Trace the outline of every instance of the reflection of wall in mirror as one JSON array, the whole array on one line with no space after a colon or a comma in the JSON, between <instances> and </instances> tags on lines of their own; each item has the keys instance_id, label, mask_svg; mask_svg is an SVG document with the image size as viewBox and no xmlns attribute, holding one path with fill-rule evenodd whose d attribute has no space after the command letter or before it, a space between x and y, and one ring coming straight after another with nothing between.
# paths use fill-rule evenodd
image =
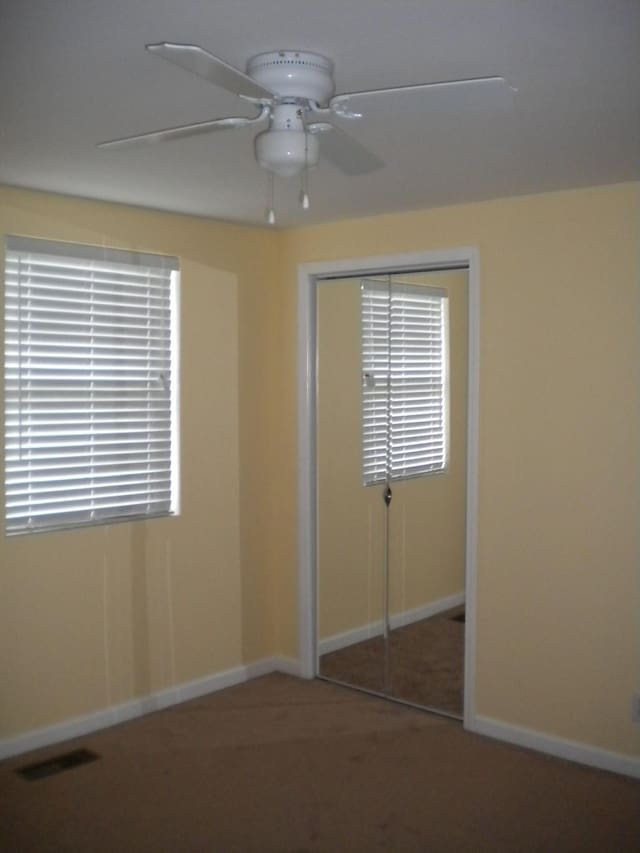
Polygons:
<instances>
[{"instance_id":1,"label":"reflection of wall in mirror","mask_svg":"<svg viewBox=\"0 0 640 853\"><path fill-rule=\"evenodd\" d=\"M318 402L317 431L319 634L321 640L377 622L382 618L385 529L383 486L362 486L361 431L361 363L360 280L354 278L322 282L318 288ZM394 482L390 521L389 597L391 615L421 609L464 592L466 495L466 441L468 304L467 273L464 269L396 276L400 281L445 288L449 293L450 441L449 465L445 473Z\"/></svg>"}]
</instances>

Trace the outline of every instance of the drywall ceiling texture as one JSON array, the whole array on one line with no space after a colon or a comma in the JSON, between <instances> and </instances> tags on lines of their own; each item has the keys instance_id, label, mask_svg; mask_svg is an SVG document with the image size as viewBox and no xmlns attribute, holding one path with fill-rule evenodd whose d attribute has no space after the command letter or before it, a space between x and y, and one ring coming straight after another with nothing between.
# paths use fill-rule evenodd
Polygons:
<instances>
[{"instance_id":1,"label":"drywall ceiling texture","mask_svg":"<svg viewBox=\"0 0 640 853\"><path fill-rule=\"evenodd\" d=\"M635 180L640 177L640 5L634 0L592 0L516 2L509 0L395 0L324 0L315 4L288 0L183 0L178 4L169 0L67 0L63 2L4 0L0 12L0 183L263 225L268 177L253 161L253 129L229 131L137 149L97 150L98 141L224 116L253 113L249 105L215 86L144 51L145 44L161 41L196 43L241 70L252 55L272 49L313 50L334 59L337 91L346 92L497 74L518 90L512 104L499 109L461 88L445 99L430 94L410 105L405 97L387 98L359 120L338 122L385 161L385 167L372 174L346 178L325 160L311 174L311 209L303 213L298 206L298 180L276 179L275 203L279 225L297 225L564 188Z\"/></svg>"}]
</instances>

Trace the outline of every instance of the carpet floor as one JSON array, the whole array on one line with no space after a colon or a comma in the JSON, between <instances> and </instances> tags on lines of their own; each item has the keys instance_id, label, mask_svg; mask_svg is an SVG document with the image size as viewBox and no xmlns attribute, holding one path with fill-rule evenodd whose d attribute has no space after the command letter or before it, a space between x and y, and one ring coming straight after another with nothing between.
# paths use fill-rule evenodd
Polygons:
<instances>
[{"instance_id":1,"label":"carpet floor","mask_svg":"<svg viewBox=\"0 0 640 853\"><path fill-rule=\"evenodd\" d=\"M385 690L385 651L383 638L378 636L320 656L319 671L322 676L342 683L390 695L394 698L461 717L463 713L464 666L464 623L453 618L464 613L464 608L460 607L391 631L389 649L389 687Z\"/></svg>"},{"instance_id":2,"label":"carpet floor","mask_svg":"<svg viewBox=\"0 0 640 853\"><path fill-rule=\"evenodd\" d=\"M12 853L59 851L102 853L119 851L206 853L249 851L292 853L328 853L332 851L453 851L539 853L625 853L640 850L640 782L555 759L465 732L456 722L320 681L305 681L282 675L271 675L69 742L0 764L0 849ZM100 759L36 781L27 781L14 772L17 767L80 747L98 752Z\"/></svg>"}]
</instances>

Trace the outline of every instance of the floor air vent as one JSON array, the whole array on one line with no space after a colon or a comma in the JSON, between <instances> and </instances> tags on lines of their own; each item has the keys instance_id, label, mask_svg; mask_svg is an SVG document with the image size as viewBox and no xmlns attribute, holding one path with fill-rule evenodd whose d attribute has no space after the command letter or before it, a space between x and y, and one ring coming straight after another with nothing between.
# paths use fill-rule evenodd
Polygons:
<instances>
[{"instance_id":1,"label":"floor air vent","mask_svg":"<svg viewBox=\"0 0 640 853\"><path fill-rule=\"evenodd\" d=\"M55 756L45 761L32 764L16 769L16 773L29 781L33 781L53 775L73 768L85 764L90 763L98 759L99 755L87 749L82 748Z\"/></svg>"}]
</instances>

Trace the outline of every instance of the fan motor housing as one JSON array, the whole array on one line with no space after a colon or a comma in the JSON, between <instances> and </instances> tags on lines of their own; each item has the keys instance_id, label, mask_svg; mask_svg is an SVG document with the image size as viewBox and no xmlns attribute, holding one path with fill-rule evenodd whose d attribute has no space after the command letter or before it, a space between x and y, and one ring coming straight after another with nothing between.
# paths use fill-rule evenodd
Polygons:
<instances>
[{"instance_id":1,"label":"fan motor housing","mask_svg":"<svg viewBox=\"0 0 640 853\"><path fill-rule=\"evenodd\" d=\"M311 101L321 104L326 103L335 91L333 76L333 62L328 58L311 52L280 50L260 54L250 59L247 65L247 74L282 99L290 98L305 101Z\"/></svg>"}]
</instances>

